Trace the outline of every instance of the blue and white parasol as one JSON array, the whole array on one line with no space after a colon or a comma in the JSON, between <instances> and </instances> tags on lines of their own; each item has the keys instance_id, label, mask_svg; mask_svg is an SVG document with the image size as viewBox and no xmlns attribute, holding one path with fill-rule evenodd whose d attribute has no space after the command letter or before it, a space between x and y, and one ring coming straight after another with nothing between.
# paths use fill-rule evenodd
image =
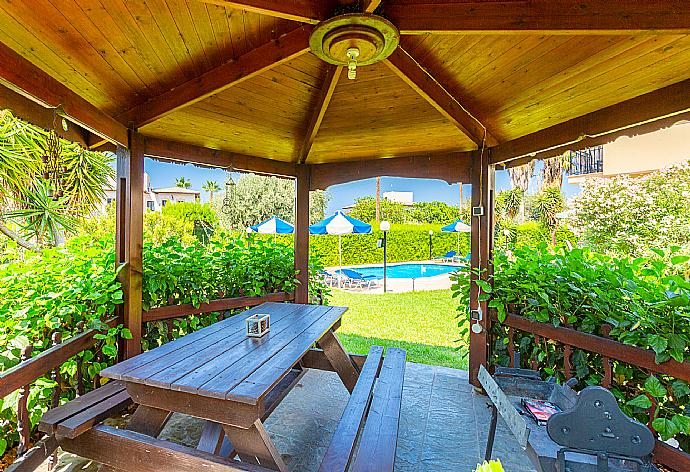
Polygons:
<instances>
[{"instance_id":1,"label":"blue and white parasol","mask_svg":"<svg viewBox=\"0 0 690 472\"><path fill-rule=\"evenodd\" d=\"M371 225L351 217L345 214L341 211L336 211L333 215L321 221L310 226L310 233L320 235L329 234L338 235L339 251L339 262L340 268L338 280L340 285L340 276L342 272L342 247L341 236L344 234L366 234L371 233L372 229Z\"/></svg>"},{"instance_id":2,"label":"blue and white parasol","mask_svg":"<svg viewBox=\"0 0 690 472\"><path fill-rule=\"evenodd\" d=\"M459 257L460 246L459 241L460 233L467 233L471 232L471 226L466 224L461 220L454 221L455 222L441 228L441 231L448 232L454 232L458 233L457 236L457 250L456 255L457 253Z\"/></svg>"}]
</instances>

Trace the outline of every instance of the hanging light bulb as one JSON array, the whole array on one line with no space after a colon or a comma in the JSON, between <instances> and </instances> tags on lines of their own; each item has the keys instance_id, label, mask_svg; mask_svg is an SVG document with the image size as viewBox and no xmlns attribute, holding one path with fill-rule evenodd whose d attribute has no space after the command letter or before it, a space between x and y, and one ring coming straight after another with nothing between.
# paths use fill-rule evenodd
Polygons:
<instances>
[{"instance_id":1,"label":"hanging light bulb","mask_svg":"<svg viewBox=\"0 0 690 472\"><path fill-rule=\"evenodd\" d=\"M356 79L357 60L359 56L360 52L358 48L352 47L347 50L348 66L348 79L352 80Z\"/></svg>"}]
</instances>

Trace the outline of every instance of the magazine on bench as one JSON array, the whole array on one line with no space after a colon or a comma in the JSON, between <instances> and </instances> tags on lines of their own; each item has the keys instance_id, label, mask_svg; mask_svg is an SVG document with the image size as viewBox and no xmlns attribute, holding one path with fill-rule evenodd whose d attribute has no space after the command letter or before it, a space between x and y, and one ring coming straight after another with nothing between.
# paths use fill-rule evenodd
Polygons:
<instances>
[{"instance_id":1,"label":"magazine on bench","mask_svg":"<svg viewBox=\"0 0 690 472\"><path fill-rule=\"evenodd\" d=\"M548 420L552 415L561 411L560 408L551 402L543 400L531 399L522 398L521 403L528 415L534 419L539 425L545 425Z\"/></svg>"}]
</instances>

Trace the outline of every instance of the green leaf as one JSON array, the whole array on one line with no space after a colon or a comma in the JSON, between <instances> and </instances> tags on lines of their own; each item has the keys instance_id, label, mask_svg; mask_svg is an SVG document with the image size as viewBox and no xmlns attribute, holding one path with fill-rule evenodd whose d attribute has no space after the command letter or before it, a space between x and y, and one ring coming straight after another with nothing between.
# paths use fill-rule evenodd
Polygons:
<instances>
[{"instance_id":1,"label":"green leaf","mask_svg":"<svg viewBox=\"0 0 690 472\"><path fill-rule=\"evenodd\" d=\"M684 263L688 261L690 261L690 256L686 255L677 255L679 256L675 256L671 257L671 263L674 265L679 265Z\"/></svg>"},{"instance_id":2,"label":"green leaf","mask_svg":"<svg viewBox=\"0 0 690 472\"><path fill-rule=\"evenodd\" d=\"M650 252L651 251L659 256L663 258L665 256L665 252L664 251L657 248L650 248Z\"/></svg>"},{"instance_id":3,"label":"green leaf","mask_svg":"<svg viewBox=\"0 0 690 472\"><path fill-rule=\"evenodd\" d=\"M653 334L648 336L648 342L656 354L661 354L667 349L668 343L667 339L659 335Z\"/></svg>"},{"instance_id":4,"label":"green leaf","mask_svg":"<svg viewBox=\"0 0 690 472\"><path fill-rule=\"evenodd\" d=\"M660 399L667 395L667 391L661 383L657 377L653 376L649 376L645 382L645 391L655 398Z\"/></svg>"},{"instance_id":5,"label":"green leaf","mask_svg":"<svg viewBox=\"0 0 690 472\"><path fill-rule=\"evenodd\" d=\"M8 444L6 439L2 438L0 438L0 456L4 455L5 452Z\"/></svg>"},{"instance_id":6,"label":"green leaf","mask_svg":"<svg viewBox=\"0 0 690 472\"><path fill-rule=\"evenodd\" d=\"M690 433L690 418L683 415L677 414L672 417L671 420L676 426L680 432L686 434Z\"/></svg>"},{"instance_id":7,"label":"green leaf","mask_svg":"<svg viewBox=\"0 0 690 472\"><path fill-rule=\"evenodd\" d=\"M127 328L123 328L120 333L122 338L125 339L132 339L132 335L131 331Z\"/></svg>"},{"instance_id":8,"label":"green leaf","mask_svg":"<svg viewBox=\"0 0 690 472\"><path fill-rule=\"evenodd\" d=\"M117 355L117 350L115 346L111 345L103 345L102 350L103 354L113 357Z\"/></svg>"},{"instance_id":9,"label":"green leaf","mask_svg":"<svg viewBox=\"0 0 690 472\"><path fill-rule=\"evenodd\" d=\"M476 280L475 281L476 285L480 287L484 292L488 293L492 293L493 289L490 284L486 281L484 280L478 279Z\"/></svg>"},{"instance_id":10,"label":"green leaf","mask_svg":"<svg viewBox=\"0 0 690 472\"><path fill-rule=\"evenodd\" d=\"M690 387L686 381L680 380L674 380L671 384L671 388L673 393L676 397L680 397L690 395Z\"/></svg>"},{"instance_id":11,"label":"green leaf","mask_svg":"<svg viewBox=\"0 0 690 472\"><path fill-rule=\"evenodd\" d=\"M655 419L652 423L652 427L661 435L662 440L666 441L681 431L676 424L667 418L662 418L660 417Z\"/></svg>"},{"instance_id":12,"label":"green leaf","mask_svg":"<svg viewBox=\"0 0 690 472\"><path fill-rule=\"evenodd\" d=\"M652 405L652 403L650 399L645 395L638 395L638 396L631 400L627 402L627 405L639 407L645 409L649 409Z\"/></svg>"}]
</instances>

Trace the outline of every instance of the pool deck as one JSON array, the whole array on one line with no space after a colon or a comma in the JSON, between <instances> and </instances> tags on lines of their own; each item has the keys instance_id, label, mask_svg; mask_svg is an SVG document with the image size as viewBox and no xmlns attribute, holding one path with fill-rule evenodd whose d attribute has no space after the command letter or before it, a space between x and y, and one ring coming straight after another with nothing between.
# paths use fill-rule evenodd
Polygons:
<instances>
[{"instance_id":1,"label":"pool deck","mask_svg":"<svg viewBox=\"0 0 690 472\"><path fill-rule=\"evenodd\" d=\"M388 278L386 283L387 293L399 293L415 291L444 290L451 288L452 282L450 279L450 274L442 274L437 276L412 279L408 278ZM383 293L383 280L378 280L375 286L370 289L358 287L350 287L344 286L340 289L361 293L376 294ZM451 265L461 267L465 264L460 263L440 262L436 260L427 260L425 261L414 261L395 263L389 263L388 266L392 266L415 263L422 264L430 264ZM382 264L364 264L366 265L346 266L342 267L355 269L369 267L379 266ZM327 271L332 272L338 270L338 266L325 268Z\"/></svg>"}]
</instances>

